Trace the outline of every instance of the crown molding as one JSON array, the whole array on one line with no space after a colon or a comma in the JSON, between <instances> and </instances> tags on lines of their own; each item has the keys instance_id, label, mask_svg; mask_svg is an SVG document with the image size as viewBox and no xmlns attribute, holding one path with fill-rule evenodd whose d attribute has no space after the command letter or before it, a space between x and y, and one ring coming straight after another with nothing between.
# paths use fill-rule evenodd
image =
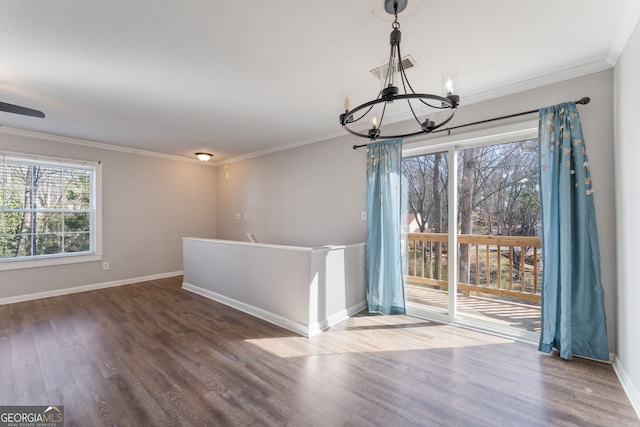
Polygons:
<instances>
[{"instance_id":1,"label":"crown molding","mask_svg":"<svg viewBox=\"0 0 640 427\"><path fill-rule=\"evenodd\" d=\"M120 152L135 155L145 156L185 162L201 164L207 166L216 166L211 163L206 164L200 160L146 150L137 149L82 139L63 136L3 126L0 125L0 133L8 134L55 142L87 147L97 149Z\"/></svg>"},{"instance_id":2,"label":"crown molding","mask_svg":"<svg viewBox=\"0 0 640 427\"><path fill-rule=\"evenodd\" d=\"M292 143L285 145L273 147L225 159L222 159L215 162L215 166L220 166L246 160L267 155L270 154L320 142L327 141L334 138L345 136L345 132L341 128L333 132L317 137ZM338 123L337 119L335 123Z\"/></svg>"},{"instance_id":3,"label":"crown molding","mask_svg":"<svg viewBox=\"0 0 640 427\"><path fill-rule=\"evenodd\" d=\"M559 68L543 75L528 78L487 91L479 92L467 96L463 99L464 105L477 103L534 89L554 84L595 73L608 70L614 67L606 58L601 58L596 60L584 62L579 64L568 67Z\"/></svg>"}]
</instances>

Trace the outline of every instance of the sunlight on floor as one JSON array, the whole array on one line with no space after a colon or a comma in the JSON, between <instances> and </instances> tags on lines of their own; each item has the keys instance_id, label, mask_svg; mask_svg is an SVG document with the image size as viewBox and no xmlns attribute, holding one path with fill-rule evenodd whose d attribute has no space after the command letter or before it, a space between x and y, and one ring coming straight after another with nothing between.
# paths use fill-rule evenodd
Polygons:
<instances>
[{"instance_id":1,"label":"sunlight on floor","mask_svg":"<svg viewBox=\"0 0 640 427\"><path fill-rule=\"evenodd\" d=\"M356 316L335 327L310 338L302 337L291 337L251 339L245 341L281 358L350 353L385 352L438 349L513 343L513 340L481 333L406 316Z\"/></svg>"}]
</instances>

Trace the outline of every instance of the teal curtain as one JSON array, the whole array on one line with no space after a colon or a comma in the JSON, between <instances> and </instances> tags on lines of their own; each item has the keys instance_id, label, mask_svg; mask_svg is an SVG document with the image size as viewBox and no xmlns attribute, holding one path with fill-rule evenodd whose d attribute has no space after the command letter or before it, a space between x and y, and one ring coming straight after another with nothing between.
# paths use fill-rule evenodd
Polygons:
<instances>
[{"instance_id":1,"label":"teal curtain","mask_svg":"<svg viewBox=\"0 0 640 427\"><path fill-rule=\"evenodd\" d=\"M566 103L539 110L539 127L540 189L542 212L543 279L542 288L542 328L539 346L540 351L549 352L555 347L563 359L571 359L573 355L603 360L609 360L606 332L603 291L601 281L599 244L589 164L579 116L575 103Z\"/></svg>"},{"instance_id":2,"label":"teal curtain","mask_svg":"<svg viewBox=\"0 0 640 427\"><path fill-rule=\"evenodd\" d=\"M368 144L367 165L367 235L366 254L367 300L369 311L385 314L405 314L405 302L402 266L401 241L401 194L402 164L402 139L393 139Z\"/></svg>"}]
</instances>

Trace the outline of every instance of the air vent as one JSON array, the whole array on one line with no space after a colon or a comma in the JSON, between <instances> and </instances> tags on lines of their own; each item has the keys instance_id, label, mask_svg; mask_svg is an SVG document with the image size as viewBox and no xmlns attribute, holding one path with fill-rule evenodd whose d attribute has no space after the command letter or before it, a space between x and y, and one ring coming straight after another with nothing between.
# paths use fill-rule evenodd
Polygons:
<instances>
[{"instance_id":1,"label":"air vent","mask_svg":"<svg viewBox=\"0 0 640 427\"><path fill-rule=\"evenodd\" d=\"M387 72L388 65L385 64L384 66L378 67L374 69L370 70L370 72L376 79L380 80L386 76ZM405 71L417 66L417 64L410 54L402 58L402 66Z\"/></svg>"}]
</instances>

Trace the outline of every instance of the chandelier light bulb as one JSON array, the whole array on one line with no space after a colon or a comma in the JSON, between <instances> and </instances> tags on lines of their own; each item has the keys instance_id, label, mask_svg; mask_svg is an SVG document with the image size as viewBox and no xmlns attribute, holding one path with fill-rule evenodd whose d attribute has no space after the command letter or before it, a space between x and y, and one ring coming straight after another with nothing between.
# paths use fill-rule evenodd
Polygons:
<instances>
[{"instance_id":1,"label":"chandelier light bulb","mask_svg":"<svg viewBox=\"0 0 640 427\"><path fill-rule=\"evenodd\" d=\"M443 96L452 96L457 90L458 81L457 70L449 70L442 73Z\"/></svg>"},{"instance_id":2,"label":"chandelier light bulb","mask_svg":"<svg viewBox=\"0 0 640 427\"><path fill-rule=\"evenodd\" d=\"M368 132L368 137L372 140L374 140L379 137L380 133L380 130L378 126L378 120L377 116L373 116L371 120L372 126L372 127Z\"/></svg>"},{"instance_id":3,"label":"chandelier light bulb","mask_svg":"<svg viewBox=\"0 0 640 427\"><path fill-rule=\"evenodd\" d=\"M340 104L340 108L344 110L342 111L347 111L351 108L351 104L352 94L350 89L342 89L340 92L340 99L339 97Z\"/></svg>"},{"instance_id":4,"label":"chandelier light bulb","mask_svg":"<svg viewBox=\"0 0 640 427\"><path fill-rule=\"evenodd\" d=\"M450 77L446 82L445 87L447 94L452 94L454 88L453 81Z\"/></svg>"}]
</instances>

